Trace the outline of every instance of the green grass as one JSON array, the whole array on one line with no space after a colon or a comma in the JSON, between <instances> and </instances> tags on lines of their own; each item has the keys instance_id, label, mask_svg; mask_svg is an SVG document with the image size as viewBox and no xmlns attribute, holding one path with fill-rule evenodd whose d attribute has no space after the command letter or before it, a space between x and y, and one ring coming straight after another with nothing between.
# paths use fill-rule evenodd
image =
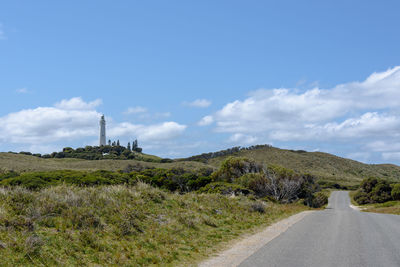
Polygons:
<instances>
[{"instance_id":1,"label":"green grass","mask_svg":"<svg viewBox=\"0 0 400 267\"><path fill-rule=\"evenodd\" d=\"M363 210L361 211L370 212L380 213L393 214L400 215L400 201L388 201L388 202L376 204L373 204L363 205Z\"/></svg>"},{"instance_id":2,"label":"green grass","mask_svg":"<svg viewBox=\"0 0 400 267\"><path fill-rule=\"evenodd\" d=\"M113 185L93 187L77 187L70 185L60 185L46 188L39 191L31 191L19 187L11 188L0 188L0 266L136 266L160 265L165 266L190 265L212 254L229 242L243 234L252 232L275 221L306 209L304 205L294 204L286 205L262 202L245 197L230 197L214 194L202 194L190 193L183 195L167 192L139 182L136 186Z\"/></svg>"},{"instance_id":3,"label":"green grass","mask_svg":"<svg viewBox=\"0 0 400 267\"><path fill-rule=\"evenodd\" d=\"M19 154L5 153L0 153L0 171L7 171L11 170L19 172L49 171L58 170L81 170L85 171L106 170L115 171L124 169L129 165L139 165L146 167L165 168L165 169L182 167L187 170L194 170L213 167L199 162L182 162L162 163L146 162L134 160L88 160L67 158L61 159L52 159L54 158L47 159L31 156ZM147 158L152 156L146 155Z\"/></svg>"}]
</instances>

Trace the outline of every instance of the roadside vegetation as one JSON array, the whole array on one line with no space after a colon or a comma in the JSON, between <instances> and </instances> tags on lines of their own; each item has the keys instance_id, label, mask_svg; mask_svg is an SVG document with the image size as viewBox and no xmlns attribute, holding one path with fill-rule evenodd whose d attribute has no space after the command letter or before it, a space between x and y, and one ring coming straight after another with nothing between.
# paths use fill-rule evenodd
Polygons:
<instances>
[{"instance_id":1,"label":"roadside vegetation","mask_svg":"<svg viewBox=\"0 0 400 267\"><path fill-rule=\"evenodd\" d=\"M5 171L0 176L0 266L31 265L93 265L97 264L134 266L153 265L185 265L201 259L215 251L226 242L278 220L307 209L323 207L327 202L327 197L312 175L298 173L279 166L266 166L248 158L238 157L228 157L215 172L212 168L199 168L196 172L179 168L164 169L160 168L145 168L141 165L129 165L120 171L87 171L65 170L19 173L12 171Z\"/></svg>"},{"instance_id":2,"label":"roadside vegetation","mask_svg":"<svg viewBox=\"0 0 400 267\"><path fill-rule=\"evenodd\" d=\"M145 168L135 165L129 165L124 169L117 172L109 171L95 171L91 172L70 170L20 173L10 171L0 174L0 185L9 187L20 186L33 190L61 184L69 184L81 186L112 185L120 184L133 185L140 181L147 183L153 186L173 192L185 193L195 191L202 193L217 193L227 195L236 194L249 195L261 199L283 203L290 203L302 199L303 203L311 207L319 207L323 205L323 197L315 194L322 189L311 174L300 174L288 169L278 166L265 166L250 159L238 157L228 157L216 172L209 168L200 169L195 172L186 170L182 168L163 169L159 168Z\"/></svg>"},{"instance_id":3,"label":"roadside vegetation","mask_svg":"<svg viewBox=\"0 0 400 267\"><path fill-rule=\"evenodd\" d=\"M196 193L176 194L140 182L133 186L121 185L112 185L89 187L81 187L64 184L36 190L29 190L22 187L0 188L0 266L86 266L103 265L134 266L165 265L172 266L189 264L202 259L219 249L221 245L244 234L306 209L306 206L298 204L278 204L259 200L240 195L234 197L217 194L200 194Z\"/></svg>"},{"instance_id":4,"label":"roadside vegetation","mask_svg":"<svg viewBox=\"0 0 400 267\"><path fill-rule=\"evenodd\" d=\"M400 183L390 183L386 180L374 178L368 178L363 180L358 190L352 193L351 196L358 205L362 205L362 211L385 213L400 214Z\"/></svg>"}]
</instances>

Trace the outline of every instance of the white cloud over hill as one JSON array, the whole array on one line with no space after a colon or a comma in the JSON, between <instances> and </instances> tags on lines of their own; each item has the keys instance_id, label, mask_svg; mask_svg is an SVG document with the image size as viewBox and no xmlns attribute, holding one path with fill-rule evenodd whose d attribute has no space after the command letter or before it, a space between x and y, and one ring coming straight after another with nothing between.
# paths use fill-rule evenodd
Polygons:
<instances>
[{"instance_id":1,"label":"white cloud over hill","mask_svg":"<svg viewBox=\"0 0 400 267\"><path fill-rule=\"evenodd\" d=\"M297 89L262 89L252 92L245 100L237 100L229 103L213 114L206 115L198 125L209 125L213 123L215 132L232 133L231 140L240 140L239 136L250 136L266 142L281 141L302 141L351 142L357 142L367 148L382 152L386 146L379 146L380 142L392 142L400 137L400 66L382 72L374 73L362 82L353 82L342 84L330 89L315 88L304 91ZM369 143L376 144L371 147ZM392 155L385 154L387 158Z\"/></svg>"}]
</instances>

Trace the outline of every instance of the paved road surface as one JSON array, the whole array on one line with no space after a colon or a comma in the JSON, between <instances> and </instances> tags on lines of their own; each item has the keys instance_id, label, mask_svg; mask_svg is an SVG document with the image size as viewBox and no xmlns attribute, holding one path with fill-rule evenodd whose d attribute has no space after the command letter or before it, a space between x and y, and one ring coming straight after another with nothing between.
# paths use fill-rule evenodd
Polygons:
<instances>
[{"instance_id":1,"label":"paved road surface","mask_svg":"<svg viewBox=\"0 0 400 267\"><path fill-rule=\"evenodd\" d=\"M244 267L248 266L255 267L259 266L300 267L311 267L316 266L320 267L331 266L339 267L394 266L400 267L400 216L383 214L367 213L354 210L349 207L350 203L348 192L337 191L332 193L326 210L312 213L266 245L244 261L239 266Z\"/></svg>"}]
</instances>

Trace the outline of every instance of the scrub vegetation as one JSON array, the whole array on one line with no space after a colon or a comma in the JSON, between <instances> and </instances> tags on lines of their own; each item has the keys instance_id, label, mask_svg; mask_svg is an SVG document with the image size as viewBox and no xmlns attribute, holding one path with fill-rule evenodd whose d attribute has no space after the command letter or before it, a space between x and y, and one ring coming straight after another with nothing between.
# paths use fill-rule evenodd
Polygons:
<instances>
[{"instance_id":1,"label":"scrub vegetation","mask_svg":"<svg viewBox=\"0 0 400 267\"><path fill-rule=\"evenodd\" d=\"M31 265L91 265L100 264L130 266L190 264L207 256L225 243L243 234L254 231L275 221L312 207L320 207L327 203L320 193L320 187L313 176L301 174L278 166L266 166L247 158L228 157L217 171L206 167L195 172L181 168L164 169L160 168L147 168L141 169L133 165L119 171L82 171L72 170L18 173L11 171L3 172L0 178L0 266Z\"/></svg>"},{"instance_id":2,"label":"scrub vegetation","mask_svg":"<svg viewBox=\"0 0 400 267\"><path fill-rule=\"evenodd\" d=\"M73 158L73 154L80 150L76 148L72 154L70 149L66 147L66 151L71 154L66 158L42 158L35 156L12 153L0 153L0 169L11 171L22 172L62 170L80 170L87 171L104 170L115 171L122 170L129 165L137 165L143 168L162 168L166 169L175 168L183 168L187 170L197 171L198 169L205 168L217 169L227 158L231 156L247 158L268 166L275 165L290 169L298 173L308 173L315 177L322 188L351 189L357 189L362 180L366 177L378 177L386 179L391 182L400 182L400 167L388 164L365 164L355 161L320 152L308 152L301 150L288 150L280 149L266 145L259 145L246 148L237 147L225 150L195 156L188 158L175 160L165 159L154 156L136 152L131 150L134 155L133 160L123 156L104 155L97 152L90 154L96 157L102 155L102 159L96 160L87 160L79 158ZM97 151L93 146L87 150ZM115 157L112 159L104 159L108 157Z\"/></svg>"},{"instance_id":3,"label":"scrub vegetation","mask_svg":"<svg viewBox=\"0 0 400 267\"><path fill-rule=\"evenodd\" d=\"M140 182L133 186L121 185L112 185L89 187L81 187L64 184L36 190L31 190L20 187L0 188L0 266L74 266L107 265L130 266L165 265L171 266L184 265L200 260L214 252L225 242L303 210L308 209L302 204L278 204L259 200L241 195L237 196L227 196L219 194L208 194L188 193L183 195L168 192Z\"/></svg>"},{"instance_id":4,"label":"scrub vegetation","mask_svg":"<svg viewBox=\"0 0 400 267\"><path fill-rule=\"evenodd\" d=\"M400 183L390 183L386 180L374 178L368 178L363 180L358 190L351 193L351 196L356 203L362 206L362 211L383 213L400 214Z\"/></svg>"}]
</instances>

